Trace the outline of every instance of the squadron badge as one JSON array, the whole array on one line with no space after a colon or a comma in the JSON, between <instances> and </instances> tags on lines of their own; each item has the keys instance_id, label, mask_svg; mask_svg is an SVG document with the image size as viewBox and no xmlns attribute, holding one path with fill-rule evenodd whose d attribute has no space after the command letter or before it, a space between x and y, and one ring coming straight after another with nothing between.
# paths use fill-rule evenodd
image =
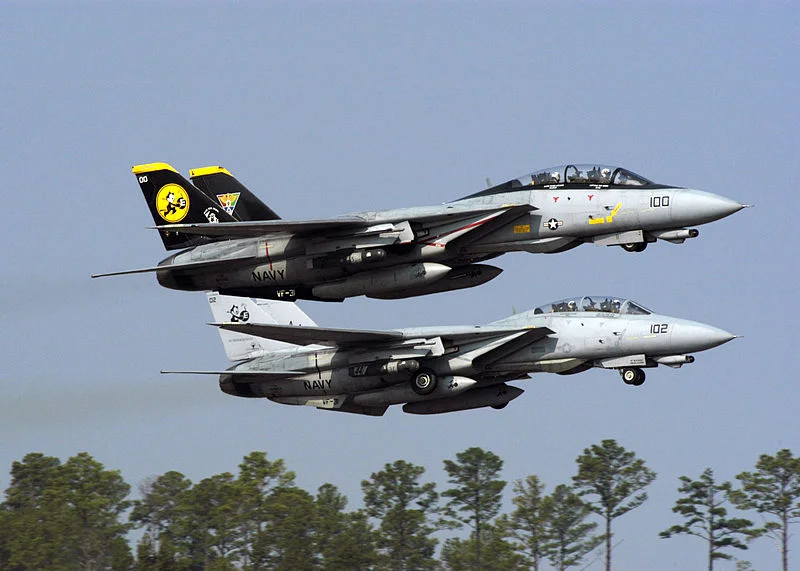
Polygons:
<instances>
[{"instance_id":1,"label":"squadron badge","mask_svg":"<svg viewBox=\"0 0 800 571\"><path fill-rule=\"evenodd\" d=\"M234 211L238 201L240 193L228 193L224 194L217 195L218 200L221 205L226 212L230 215L232 215Z\"/></svg>"},{"instance_id":2,"label":"squadron badge","mask_svg":"<svg viewBox=\"0 0 800 571\"><path fill-rule=\"evenodd\" d=\"M176 223L181 221L188 214L189 208L189 197L187 191L178 184L171 183L162 187L158 192L156 196L156 209L161 218L170 223Z\"/></svg>"}]
</instances>

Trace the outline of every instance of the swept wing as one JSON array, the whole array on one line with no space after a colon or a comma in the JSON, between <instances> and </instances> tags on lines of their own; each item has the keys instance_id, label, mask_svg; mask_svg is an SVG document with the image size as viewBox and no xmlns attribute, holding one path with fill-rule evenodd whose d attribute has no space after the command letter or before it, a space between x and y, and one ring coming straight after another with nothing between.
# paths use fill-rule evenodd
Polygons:
<instances>
[{"instance_id":1,"label":"swept wing","mask_svg":"<svg viewBox=\"0 0 800 571\"><path fill-rule=\"evenodd\" d=\"M452 222L454 218L500 214L512 212L516 217L536 208L529 205L506 205L490 208L473 206L424 208L411 212L407 210L388 213L379 213L372 219L362 216L357 216L315 220L297 221L274 220L268 221L209 223L176 224L153 226L160 231L170 231L185 234L193 234L217 238L245 238L280 233L291 233L299 235L319 232L344 233L361 230L375 224L401 222L411 222L429 224Z\"/></svg>"},{"instance_id":2,"label":"swept wing","mask_svg":"<svg viewBox=\"0 0 800 571\"><path fill-rule=\"evenodd\" d=\"M247 256L236 257L213 260L205 260L193 262L155 266L130 270L119 271L107 273L92 274L90 278L106 277L111 276L133 274L153 272L165 270L186 270L199 269L210 270L214 269L218 270L230 265L249 260L257 260L256 256Z\"/></svg>"},{"instance_id":3,"label":"swept wing","mask_svg":"<svg viewBox=\"0 0 800 571\"><path fill-rule=\"evenodd\" d=\"M513 336L515 340L520 334L525 340L520 346L545 337L553 332L546 328L518 328L496 327L464 328L436 328L402 331L398 330L380 331L372 330L338 329L318 327L302 327L291 325L282 325L226 322L211 324L223 329L298 345L309 345L314 344L338 347L352 347L370 345L393 345L409 340L438 337L452 343L467 343Z\"/></svg>"}]
</instances>

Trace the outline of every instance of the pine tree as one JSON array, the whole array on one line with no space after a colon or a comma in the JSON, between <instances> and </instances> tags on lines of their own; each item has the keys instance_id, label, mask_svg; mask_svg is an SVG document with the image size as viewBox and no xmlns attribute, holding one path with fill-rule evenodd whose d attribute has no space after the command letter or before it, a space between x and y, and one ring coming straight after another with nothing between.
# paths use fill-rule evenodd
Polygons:
<instances>
[{"instance_id":1,"label":"pine tree","mask_svg":"<svg viewBox=\"0 0 800 571\"><path fill-rule=\"evenodd\" d=\"M647 498L647 493L643 491L655 478L656 474L645 466L644 461L636 458L635 453L627 451L612 439L605 439L598 445L593 445L585 450L576 460L578 472L573 478L574 487L579 496L591 499L587 502L588 508L603 518L605 522L606 571L611 571L611 552L612 540L611 521L640 506Z\"/></svg>"},{"instance_id":2,"label":"pine tree","mask_svg":"<svg viewBox=\"0 0 800 571\"><path fill-rule=\"evenodd\" d=\"M741 518L728 518L725 506L728 502L732 487L729 482L716 482L711 468L706 468L698 480L694 481L684 475L680 477L681 485L677 490L682 496L677 500L672 511L683 516L686 521L682 524L677 524L658 534L663 538L669 538L677 534L688 534L702 539L707 542L708 570L713 571L714 560L723 559L732 559L732 556L721 551L726 548L747 549L747 545L743 540L757 536L758 532L754 529L751 521Z\"/></svg>"},{"instance_id":3,"label":"pine tree","mask_svg":"<svg viewBox=\"0 0 800 571\"><path fill-rule=\"evenodd\" d=\"M389 569L425 569L433 567L435 563L433 557L437 540L431 535L436 529L431 519L435 514L438 497L434 483L420 483L425 468L399 460L391 464L386 464L383 470L372 474L369 480L362 481L361 486L364 493L364 502L367 514L371 517L380 520L378 540L378 544L381 554L381 567Z\"/></svg>"},{"instance_id":4,"label":"pine tree","mask_svg":"<svg viewBox=\"0 0 800 571\"><path fill-rule=\"evenodd\" d=\"M480 569L482 562L483 530L500 511L503 491L506 482L497 478L504 462L495 454L477 447L472 447L456 455L456 461L444 460L444 467L449 477L448 482L452 487L441 494L449 499L446 508L449 516L454 517L457 522L462 525L466 524L472 528L474 535L475 565Z\"/></svg>"},{"instance_id":5,"label":"pine tree","mask_svg":"<svg viewBox=\"0 0 800 571\"><path fill-rule=\"evenodd\" d=\"M800 458L794 458L790 449L782 449L773 456L762 454L759 459L754 472L744 472L736 476L743 487L731 494L731 500L742 509L752 509L761 514L766 514L777 519L766 523L764 530L767 534L778 540L781 550L783 571L788 571L789 565L788 556L789 548L790 526L800 520Z\"/></svg>"}]
</instances>

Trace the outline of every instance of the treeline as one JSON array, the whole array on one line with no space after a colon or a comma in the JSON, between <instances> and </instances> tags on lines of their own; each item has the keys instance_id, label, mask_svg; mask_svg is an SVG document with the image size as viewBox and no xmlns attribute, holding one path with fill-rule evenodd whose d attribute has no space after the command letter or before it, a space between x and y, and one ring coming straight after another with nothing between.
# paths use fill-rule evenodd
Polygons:
<instances>
[{"instance_id":1,"label":"treeline","mask_svg":"<svg viewBox=\"0 0 800 571\"><path fill-rule=\"evenodd\" d=\"M108 470L85 452L64 461L35 452L12 464L10 485L0 506L0 570L210 570L497 569L540 569L546 565L562 571L604 557L606 569L611 569L614 540L613 520L642 505L656 474L640 459L611 439L587 448L576 458L577 471L569 484L558 484L549 492L534 474L511 485L513 510L500 513L507 483L500 478L503 461L493 453L474 446L443 462L448 483L440 493L435 482L426 481L424 468L399 459L361 481L363 509L347 510L348 499L333 485L325 483L313 494L295 485L295 474L280 460L269 460L265 452L252 452L244 458L236 475L225 471L195 483L174 470L141 483L135 500L119 471ZM800 460L785 448L773 456L761 455L753 470L737 475L737 485L717 481L709 467L696 480L681 476L674 511L677 523L659 534L663 539L679 534L693 535L706 542L708 569L719 559L730 559L732 549L746 549L749 541L768 534L779 541L783 570L788 569L788 528L800 518ZM756 511L766 523L760 528L744 517L729 516L729 508ZM128 540L132 530L139 530L135 547ZM452 535L440 545L436 535L443 536Z\"/></svg>"}]
</instances>

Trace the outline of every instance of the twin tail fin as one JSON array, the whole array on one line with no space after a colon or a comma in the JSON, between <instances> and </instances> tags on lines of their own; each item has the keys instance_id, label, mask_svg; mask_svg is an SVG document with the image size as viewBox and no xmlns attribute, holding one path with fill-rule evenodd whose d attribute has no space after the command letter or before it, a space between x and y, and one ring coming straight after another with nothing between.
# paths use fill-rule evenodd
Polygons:
<instances>
[{"instance_id":1,"label":"twin tail fin","mask_svg":"<svg viewBox=\"0 0 800 571\"><path fill-rule=\"evenodd\" d=\"M218 202L236 221L265 221L281 219L276 213L251 192L226 169L220 166L211 166L190 170L190 176L192 183L212 200Z\"/></svg>"},{"instance_id":2,"label":"twin tail fin","mask_svg":"<svg viewBox=\"0 0 800 571\"><path fill-rule=\"evenodd\" d=\"M207 295L215 323L249 323L314 327L316 323L293 302L249 298L223 295L216 292L209 292ZM295 346L284 342L276 341L219 328L219 333L227 356L230 361L238 361L271 352L288 349Z\"/></svg>"},{"instance_id":3,"label":"twin tail fin","mask_svg":"<svg viewBox=\"0 0 800 571\"><path fill-rule=\"evenodd\" d=\"M214 201L184 178L171 165L164 163L152 163L134 166L132 170L142 191L156 226L179 224L230 222L236 221L220 204ZM173 232L166 229L158 229L166 250L172 250L185 248L210 241L208 237Z\"/></svg>"}]
</instances>

